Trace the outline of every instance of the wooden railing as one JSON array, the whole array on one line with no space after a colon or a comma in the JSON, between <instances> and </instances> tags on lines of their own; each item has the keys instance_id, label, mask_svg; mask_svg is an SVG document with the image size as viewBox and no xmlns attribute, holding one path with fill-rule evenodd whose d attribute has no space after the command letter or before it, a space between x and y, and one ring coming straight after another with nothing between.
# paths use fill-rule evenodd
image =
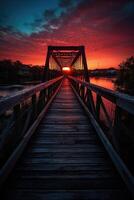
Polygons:
<instances>
[{"instance_id":1,"label":"wooden railing","mask_svg":"<svg viewBox=\"0 0 134 200\"><path fill-rule=\"evenodd\" d=\"M4 181L12 169L22 152L39 123L47 110L49 106L59 89L63 78L62 76L46 82L45 82L30 88L31 89L25 89L12 95L13 96L3 98L0 102L0 157L0 184Z\"/></svg>"},{"instance_id":2,"label":"wooden railing","mask_svg":"<svg viewBox=\"0 0 134 200\"><path fill-rule=\"evenodd\" d=\"M82 105L90 119L99 137L112 160L124 181L133 195L134 197L134 190L133 192L134 184L134 179L132 173L133 169L130 174L130 168L128 171L128 166L122 161L123 157L121 157L122 153L120 149L120 140L122 140L123 135L124 131L128 137L127 139L134 142L133 137L133 129L129 128L134 125L134 97L117 92L86 82L82 81L71 76L68 76L70 81L73 89L78 99ZM113 115L109 112L107 108L110 102L113 110ZM131 152L131 164L133 167L133 152ZM127 148L129 148L129 144L128 146Z\"/></svg>"}]
</instances>

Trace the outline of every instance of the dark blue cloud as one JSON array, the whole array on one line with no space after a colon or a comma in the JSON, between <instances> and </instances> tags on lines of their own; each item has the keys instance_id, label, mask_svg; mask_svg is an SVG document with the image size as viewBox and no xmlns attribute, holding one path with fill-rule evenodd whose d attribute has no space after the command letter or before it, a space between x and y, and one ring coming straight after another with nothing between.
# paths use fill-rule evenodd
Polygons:
<instances>
[{"instance_id":1,"label":"dark blue cloud","mask_svg":"<svg viewBox=\"0 0 134 200\"><path fill-rule=\"evenodd\" d=\"M65 8L72 7L76 2L75 0L59 0L59 7ZM77 2L78 4L79 0L77 0Z\"/></svg>"},{"instance_id":2,"label":"dark blue cloud","mask_svg":"<svg viewBox=\"0 0 134 200\"><path fill-rule=\"evenodd\" d=\"M31 23L39 17L40 17L44 10L49 9L54 9L58 4L58 0L52 0L48 1L40 0L36 1L30 0L12 0L14 1L8 0L1 0L0 4L0 25L10 25L14 27L22 32L26 33L30 33L33 31L30 27L25 25ZM7 16L6 20L2 21L3 16Z\"/></svg>"}]
</instances>

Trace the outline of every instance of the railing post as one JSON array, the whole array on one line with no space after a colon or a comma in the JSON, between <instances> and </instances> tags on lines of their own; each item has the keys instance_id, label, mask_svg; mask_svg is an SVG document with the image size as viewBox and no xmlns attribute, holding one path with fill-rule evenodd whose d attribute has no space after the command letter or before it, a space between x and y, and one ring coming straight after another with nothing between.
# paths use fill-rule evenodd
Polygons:
<instances>
[{"instance_id":1,"label":"railing post","mask_svg":"<svg viewBox=\"0 0 134 200\"><path fill-rule=\"evenodd\" d=\"M120 152L119 138L121 127L121 115L122 111L121 113L121 108L120 108L116 105L115 111L115 115L114 119L113 128L112 140L115 147L118 152L119 154Z\"/></svg>"},{"instance_id":2,"label":"railing post","mask_svg":"<svg viewBox=\"0 0 134 200\"><path fill-rule=\"evenodd\" d=\"M44 107L46 102L45 101L45 97L46 89L42 89L44 90L40 91L38 103L38 110L39 114L40 112L43 108ZM47 99L48 99L48 98L47 97Z\"/></svg>"},{"instance_id":3,"label":"railing post","mask_svg":"<svg viewBox=\"0 0 134 200\"><path fill-rule=\"evenodd\" d=\"M94 101L93 98L92 93L90 89L88 89L87 92L87 105L94 116L96 116L95 109Z\"/></svg>"},{"instance_id":4,"label":"railing post","mask_svg":"<svg viewBox=\"0 0 134 200\"><path fill-rule=\"evenodd\" d=\"M20 104L19 104L15 106L14 109L14 116L15 124L15 128L14 132L15 130L15 134L16 136L18 132L19 133L21 129L21 124L22 124L21 120L19 120L21 113L21 109Z\"/></svg>"},{"instance_id":5,"label":"railing post","mask_svg":"<svg viewBox=\"0 0 134 200\"><path fill-rule=\"evenodd\" d=\"M37 106L36 102L37 104L36 99L36 95L35 93L32 97L32 116L33 122L36 118L37 112Z\"/></svg>"},{"instance_id":6,"label":"railing post","mask_svg":"<svg viewBox=\"0 0 134 200\"><path fill-rule=\"evenodd\" d=\"M81 85L82 84L78 83L78 93L80 97L81 95Z\"/></svg>"},{"instance_id":7,"label":"railing post","mask_svg":"<svg viewBox=\"0 0 134 200\"><path fill-rule=\"evenodd\" d=\"M101 99L100 95L97 94L96 101L96 115L98 122L100 119L99 120L100 115L100 111Z\"/></svg>"},{"instance_id":8,"label":"railing post","mask_svg":"<svg viewBox=\"0 0 134 200\"><path fill-rule=\"evenodd\" d=\"M48 100L50 98L51 90L50 86L49 88L48 86Z\"/></svg>"},{"instance_id":9,"label":"railing post","mask_svg":"<svg viewBox=\"0 0 134 200\"><path fill-rule=\"evenodd\" d=\"M81 96L83 101L85 102L84 97L84 86L81 85Z\"/></svg>"}]
</instances>

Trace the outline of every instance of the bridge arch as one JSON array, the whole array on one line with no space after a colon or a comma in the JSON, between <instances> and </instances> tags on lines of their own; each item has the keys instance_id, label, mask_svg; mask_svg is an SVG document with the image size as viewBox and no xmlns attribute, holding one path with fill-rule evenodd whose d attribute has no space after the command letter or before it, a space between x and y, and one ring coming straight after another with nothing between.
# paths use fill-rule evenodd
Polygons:
<instances>
[{"instance_id":1,"label":"bridge arch","mask_svg":"<svg viewBox=\"0 0 134 200\"><path fill-rule=\"evenodd\" d=\"M62 74L60 73L63 73L63 67L69 67L70 69L70 73L74 76L78 76L82 79L88 82L89 82L89 76L88 69L85 52L85 47L83 46L48 46L47 54L45 64L44 72L44 76L43 81L46 81L51 79Z\"/></svg>"}]
</instances>

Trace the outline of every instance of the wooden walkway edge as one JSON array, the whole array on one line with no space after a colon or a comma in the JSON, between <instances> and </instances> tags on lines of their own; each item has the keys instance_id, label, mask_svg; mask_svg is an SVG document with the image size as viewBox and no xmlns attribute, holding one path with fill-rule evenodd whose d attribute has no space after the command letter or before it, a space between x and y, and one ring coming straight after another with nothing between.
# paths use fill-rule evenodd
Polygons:
<instances>
[{"instance_id":1,"label":"wooden walkway edge","mask_svg":"<svg viewBox=\"0 0 134 200\"><path fill-rule=\"evenodd\" d=\"M3 192L3 200L13 199L16 200L34 200L38 199L55 200L86 200L95 199L102 200L131 199L131 198L120 176L116 170L111 160L101 142L88 118L76 98L69 84L68 79L64 79L61 89L54 100L46 116L41 122L36 132L33 136L29 144L15 168L12 174L6 182Z\"/></svg>"}]
</instances>

